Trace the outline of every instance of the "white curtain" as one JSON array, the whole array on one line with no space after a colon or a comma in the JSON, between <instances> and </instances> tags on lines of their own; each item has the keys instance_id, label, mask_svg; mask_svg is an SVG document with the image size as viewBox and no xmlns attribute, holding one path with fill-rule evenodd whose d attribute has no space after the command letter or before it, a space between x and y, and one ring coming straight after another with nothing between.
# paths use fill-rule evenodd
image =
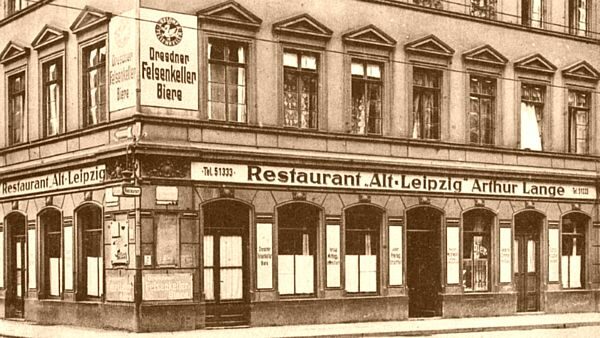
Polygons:
<instances>
[{"instance_id":1,"label":"white curtain","mask_svg":"<svg viewBox=\"0 0 600 338\"><path fill-rule=\"evenodd\" d=\"M542 144L540 134L540 127L538 123L534 106L526 103L521 103L521 149L542 150Z\"/></svg>"},{"instance_id":2,"label":"white curtain","mask_svg":"<svg viewBox=\"0 0 600 338\"><path fill-rule=\"evenodd\" d=\"M532 0L531 3L531 26L534 27L541 28L542 12L542 0Z\"/></svg>"}]
</instances>

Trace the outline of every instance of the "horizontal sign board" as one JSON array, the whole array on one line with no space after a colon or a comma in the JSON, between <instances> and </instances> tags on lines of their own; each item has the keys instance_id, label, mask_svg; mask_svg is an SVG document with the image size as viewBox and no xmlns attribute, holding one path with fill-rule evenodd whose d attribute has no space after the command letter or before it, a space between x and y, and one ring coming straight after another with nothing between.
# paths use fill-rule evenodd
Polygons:
<instances>
[{"instance_id":1,"label":"horizontal sign board","mask_svg":"<svg viewBox=\"0 0 600 338\"><path fill-rule=\"evenodd\" d=\"M295 167L280 167L256 165L192 162L192 180L211 182L285 186L311 188L328 188L395 191L402 192L423 192L518 197L592 200L596 199L596 188L592 185L582 185L562 184L524 180L502 180L483 178L456 176L413 175L399 173L319 169Z\"/></svg>"},{"instance_id":2,"label":"horizontal sign board","mask_svg":"<svg viewBox=\"0 0 600 338\"><path fill-rule=\"evenodd\" d=\"M68 188L75 188L88 186L98 184L104 182L106 171L104 164L96 166L77 169L66 171L59 171L40 176L31 177L17 180L5 181L0 181L0 198L4 198L51 191Z\"/></svg>"},{"instance_id":3,"label":"horizontal sign board","mask_svg":"<svg viewBox=\"0 0 600 338\"><path fill-rule=\"evenodd\" d=\"M122 185L113 187L113 196L132 197L136 197L141 196L141 194L142 190L140 186L128 185L124 184Z\"/></svg>"}]
</instances>

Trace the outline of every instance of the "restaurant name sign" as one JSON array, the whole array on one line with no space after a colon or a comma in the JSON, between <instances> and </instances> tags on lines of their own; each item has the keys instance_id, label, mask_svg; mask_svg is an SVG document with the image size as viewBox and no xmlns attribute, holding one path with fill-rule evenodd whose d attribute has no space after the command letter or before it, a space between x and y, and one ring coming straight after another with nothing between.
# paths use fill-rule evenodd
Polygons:
<instances>
[{"instance_id":1,"label":"restaurant name sign","mask_svg":"<svg viewBox=\"0 0 600 338\"><path fill-rule=\"evenodd\" d=\"M594 185L584 185L562 184L522 180L501 180L485 178L454 176L417 175L387 172L351 171L290 167L194 162L192 166L192 180L214 182L286 186L312 188L329 188L396 191L403 192L422 192L503 196L534 198L576 199L591 200L596 199L596 190Z\"/></svg>"},{"instance_id":2,"label":"restaurant name sign","mask_svg":"<svg viewBox=\"0 0 600 338\"><path fill-rule=\"evenodd\" d=\"M28 194L45 192L68 188L73 188L82 187L102 183L106 175L106 170L104 165L98 165L98 166L82 168L66 171L60 171L51 173L41 176L30 177L22 179L9 181L0 181L0 198L19 196Z\"/></svg>"}]
</instances>

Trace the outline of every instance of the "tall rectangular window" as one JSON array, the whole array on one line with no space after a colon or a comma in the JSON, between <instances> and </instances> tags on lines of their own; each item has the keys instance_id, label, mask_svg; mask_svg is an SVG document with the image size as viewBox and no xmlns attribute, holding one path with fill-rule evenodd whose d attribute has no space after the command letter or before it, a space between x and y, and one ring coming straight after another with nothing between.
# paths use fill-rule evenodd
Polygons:
<instances>
[{"instance_id":1,"label":"tall rectangular window","mask_svg":"<svg viewBox=\"0 0 600 338\"><path fill-rule=\"evenodd\" d=\"M37 1L25 0L9 0L8 3L9 14L12 14L23 9L24 9L31 4Z\"/></svg>"},{"instance_id":2,"label":"tall rectangular window","mask_svg":"<svg viewBox=\"0 0 600 338\"><path fill-rule=\"evenodd\" d=\"M575 213L564 216L562 223L562 249L561 262L562 288L580 288L584 287L585 279L585 230L588 220L585 216Z\"/></svg>"},{"instance_id":3,"label":"tall rectangular window","mask_svg":"<svg viewBox=\"0 0 600 338\"><path fill-rule=\"evenodd\" d=\"M542 18L542 0L522 0L522 24L528 26L537 28L541 28Z\"/></svg>"},{"instance_id":4,"label":"tall rectangular window","mask_svg":"<svg viewBox=\"0 0 600 338\"><path fill-rule=\"evenodd\" d=\"M63 132L64 119L62 110L63 98L63 83L62 58L58 58L47 62L43 64L43 77L42 81L43 91L43 136L52 136Z\"/></svg>"},{"instance_id":5,"label":"tall rectangular window","mask_svg":"<svg viewBox=\"0 0 600 338\"><path fill-rule=\"evenodd\" d=\"M382 76L382 65L360 61L353 60L351 65L352 85L352 132L358 134L381 134L382 130L382 91L383 87Z\"/></svg>"},{"instance_id":6,"label":"tall rectangular window","mask_svg":"<svg viewBox=\"0 0 600 338\"><path fill-rule=\"evenodd\" d=\"M484 211L474 210L467 213L463 216L463 284L465 291L488 291L490 286L489 280L490 272L489 268L491 259L491 231L493 220L493 215Z\"/></svg>"},{"instance_id":7,"label":"tall rectangular window","mask_svg":"<svg viewBox=\"0 0 600 338\"><path fill-rule=\"evenodd\" d=\"M84 114L83 122L85 127L94 125L103 122L107 121L106 92L106 48L105 41L104 40L83 50L83 92Z\"/></svg>"},{"instance_id":8,"label":"tall rectangular window","mask_svg":"<svg viewBox=\"0 0 600 338\"><path fill-rule=\"evenodd\" d=\"M569 90L568 95L568 106L569 152L579 154L587 154L589 151L589 139L588 135L589 131L590 107L590 97L589 93L579 91Z\"/></svg>"},{"instance_id":9,"label":"tall rectangular window","mask_svg":"<svg viewBox=\"0 0 600 338\"><path fill-rule=\"evenodd\" d=\"M469 137L470 143L477 144L490 145L494 143L494 128L495 110L496 88L496 79L477 76L470 76L470 97L468 125L469 127Z\"/></svg>"},{"instance_id":10,"label":"tall rectangular window","mask_svg":"<svg viewBox=\"0 0 600 338\"><path fill-rule=\"evenodd\" d=\"M318 55L301 51L294 51L286 50L283 55L284 77L284 96L283 100L284 110L284 126L288 127L307 128L317 128L318 104Z\"/></svg>"},{"instance_id":11,"label":"tall rectangular window","mask_svg":"<svg viewBox=\"0 0 600 338\"><path fill-rule=\"evenodd\" d=\"M571 34L585 36L588 29L588 0L569 0L569 26Z\"/></svg>"},{"instance_id":12,"label":"tall rectangular window","mask_svg":"<svg viewBox=\"0 0 600 338\"><path fill-rule=\"evenodd\" d=\"M527 84L521 84L521 114L520 118L521 126L520 128L521 136L520 140L521 144L521 149L539 150L543 150L543 121L544 99L545 87L537 85Z\"/></svg>"},{"instance_id":13,"label":"tall rectangular window","mask_svg":"<svg viewBox=\"0 0 600 338\"><path fill-rule=\"evenodd\" d=\"M440 122L441 88L441 73L437 71L415 68L413 74L413 120L412 137L423 139L440 139Z\"/></svg>"},{"instance_id":14,"label":"tall rectangular window","mask_svg":"<svg viewBox=\"0 0 600 338\"><path fill-rule=\"evenodd\" d=\"M208 113L209 119L215 120L246 123L247 119L246 80L247 50L246 45L238 42L210 39L208 45Z\"/></svg>"},{"instance_id":15,"label":"tall rectangular window","mask_svg":"<svg viewBox=\"0 0 600 338\"><path fill-rule=\"evenodd\" d=\"M17 144L23 142L23 122L24 116L26 87L25 78L25 72L20 72L20 73L13 75L8 78L8 129L9 131L8 144L11 145Z\"/></svg>"}]
</instances>

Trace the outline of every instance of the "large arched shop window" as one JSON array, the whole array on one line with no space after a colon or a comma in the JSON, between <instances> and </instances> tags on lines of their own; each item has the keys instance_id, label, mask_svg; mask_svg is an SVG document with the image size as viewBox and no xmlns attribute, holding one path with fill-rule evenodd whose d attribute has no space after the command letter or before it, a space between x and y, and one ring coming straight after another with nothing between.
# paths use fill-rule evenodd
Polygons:
<instances>
[{"instance_id":1,"label":"large arched shop window","mask_svg":"<svg viewBox=\"0 0 600 338\"><path fill-rule=\"evenodd\" d=\"M562 236L561 279L563 288L583 288L585 284L585 257L586 229L589 222L589 217L581 213L571 213L563 217L562 222Z\"/></svg>"},{"instance_id":2,"label":"large arched shop window","mask_svg":"<svg viewBox=\"0 0 600 338\"><path fill-rule=\"evenodd\" d=\"M43 277L43 294L48 297L59 297L62 287L62 277L61 241L61 224L62 216L60 211L56 209L46 209L39 214L39 222L42 233L42 251Z\"/></svg>"},{"instance_id":3,"label":"large arched shop window","mask_svg":"<svg viewBox=\"0 0 600 338\"><path fill-rule=\"evenodd\" d=\"M463 263L462 272L464 291L486 291L490 290L491 243L491 234L495 215L491 212L486 210L472 210L463 214Z\"/></svg>"},{"instance_id":4,"label":"large arched shop window","mask_svg":"<svg viewBox=\"0 0 600 338\"><path fill-rule=\"evenodd\" d=\"M374 206L362 205L348 208L345 213L345 288L348 293L368 293L377 292L378 259L379 245L379 235L383 217L382 211Z\"/></svg>"},{"instance_id":5,"label":"large arched shop window","mask_svg":"<svg viewBox=\"0 0 600 338\"><path fill-rule=\"evenodd\" d=\"M277 208L278 232L278 287L280 295L304 295L315 294L316 266L315 261L317 246L317 230L319 226L320 211L318 207L305 203L290 203Z\"/></svg>"},{"instance_id":6,"label":"large arched shop window","mask_svg":"<svg viewBox=\"0 0 600 338\"><path fill-rule=\"evenodd\" d=\"M102 244L102 209L98 206L90 204L80 208L77 212L76 220L80 237L80 242L79 250L80 256L79 265L80 269L79 274L79 284L78 288L80 297L85 298L94 298L101 297L103 293L103 267Z\"/></svg>"}]
</instances>

